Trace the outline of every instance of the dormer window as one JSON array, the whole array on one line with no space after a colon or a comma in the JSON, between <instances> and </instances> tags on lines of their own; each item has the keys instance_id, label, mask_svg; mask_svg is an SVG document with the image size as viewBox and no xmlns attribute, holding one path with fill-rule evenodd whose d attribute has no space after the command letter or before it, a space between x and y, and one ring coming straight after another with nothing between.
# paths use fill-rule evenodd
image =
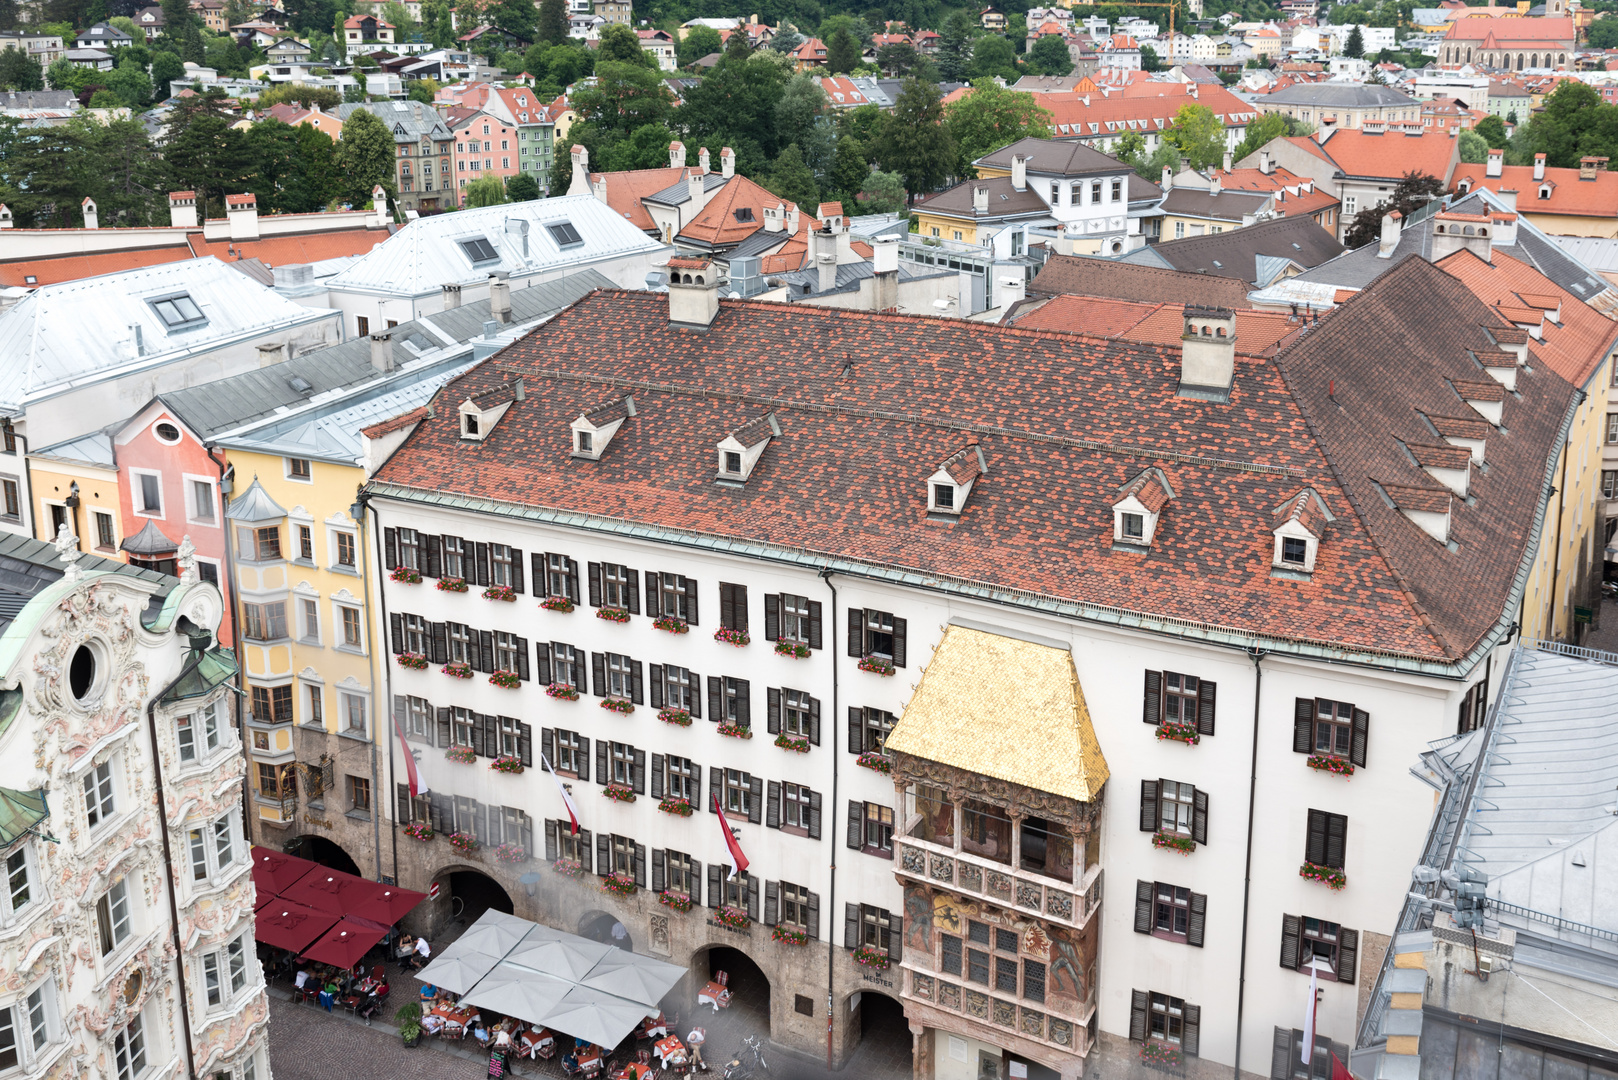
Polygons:
<instances>
[{"instance_id":1,"label":"dormer window","mask_svg":"<svg viewBox=\"0 0 1618 1080\"><path fill-rule=\"evenodd\" d=\"M1161 469L1154 467L1143 470L1119 490L1113 506L1115 547L1123 550L1147 548L1152 543L1164 509L1175 493Z\"/></svg>"},{"instance_id":2,"label":"dormer window","mask_svg":"<svg viewBox=\"0 0 1618 1080\"><path fill-rule=\"evenodd\" d=\"M614 436L627 419L638 414L632 395L610 400L580 414L571 425L573 457L588 460L599 460Z\"/></svg>"},{"instance_id":3,"label":"dormer window","mask_svg":"<svg viewBox=\"0 0 1618 1080\"><path fill-rule=\"evenodd\" d=\"M459 405L460 437L465 440L480 441L486 439L514 401L521 400L523 396L523 380L518 379L513 382L503 383L466 399Z\"/></svg>"},{"instance_id":4,"label":"dormer window","mask_svg":"<svg viewBox=\"0 0 1618 1080\"><path fill-rule=\"evenodd\" d=\"M478 414L474 412L461 412L462 423L461 428L461 434L463 438L471 438L476 439L481 437Z\"/></svg>"},{"instance_id":5,"label":"dormer window","mask_svg":"<svg viewBox=\"0 0 1618 1080\"><path fill-rule=\"evenodd\" d=\"M1552 189L1550 185L1542 185L1538 191L1538 195L1539 199L1544 200L1550 199L1552 193Z\"/></svg>"},{"instance_id":6,"label":"dormer window","mask_svg":"<svg viewBox=\"0 0 1618 1080\"><path fill-rule=\"evenodd\" d=\"M716 448L718 469L716 481L723 485L736 486L747 481L771 441L780 436L781 430L774 414L770 413L746 423L723 439Z\"/></svg>"},{"instance_id":7,"label":"dormer window","mask_svg":"<svg viewBox=\"0 0 1618 1080\"><path fill-rule=\"evenodd\" d=\"M583 454L588 455L593 453L593 437L591 432L587 431L578 431L576 434L576 452Z\"/></svg>"},{"instance_id":8,"label":"dormer window","mask_svg":"<svg viewBox=\"0 0 1618 1080\"><path fill-rule=\"evenodd\" d=\"M724 451L723 472L739 476L742 472L742 454L735 451Z\"/></svg>"},{"instance_id":9,"label":"dormer window","mask_svg":"<svg viewBox=\"0 0 1618 1080\"><path fill-rule=\"evenodd\" d=\"M1314 489L1306 488L1289 498L1274 510L1272 565L1279 576L1286 577L1312 574L1325 528L1333 519L1324 501Z\"/></svg>"},{"instance_id":10,"label":"dormer window","mask_svg":"<svg viewBox=\"0 0 1618 1080\"><path fill-rule=\"evenodd\" d=\"M1306 540L1293 537L1283 537L1281 541L1280 562L1284 565L1303 570L1309 563L1309 545Z\"/></svg>"},{"instance_id":11,"label":"dormer window","mask_svg":"<svg viewBox=\"0 0 1618 1080\"><path fill-rule=\"evenodd\" d=\"M955 508L954 502L956 489L953 483L934 483L933 488L933 508L939 511L948 512L953 512Z\"/></svg>"},{"instance_id":12,"label":"dormer window","mask_svg":"<svg viewBox=\"0 0 1618 1080\"><path fill-rule=\"evenodd\" d=\"M946 459L928 480L928 509L930 514L957 517L963 513L976 481L986 473L986 461L979 444L975 440Z\"/></svg>"},{"instance_id":13,"label":"dormer window","mask_svg":"<svg viewBox=\"0 0 1618 1080\"><path fill-rule=\"evenodd\" d=\"M1126 512L1121 515L1121 531L1122 539L1126 542L1143 543L1145 532L1145 518L1144 514Z\"/></svg>"}]
</instances>

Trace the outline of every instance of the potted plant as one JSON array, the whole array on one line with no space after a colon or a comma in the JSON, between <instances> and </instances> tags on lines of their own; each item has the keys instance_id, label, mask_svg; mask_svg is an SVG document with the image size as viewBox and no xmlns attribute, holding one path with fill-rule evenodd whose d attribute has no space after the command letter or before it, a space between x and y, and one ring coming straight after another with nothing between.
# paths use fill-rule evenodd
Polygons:
<instances>
[{"instance_id":1,"label":"potted plant","mask_svg":"<svg viewBox=\"0 0 1618 1080\"><path fill-rule=\"evenodd\" d=\"M892 661L872 655L867 655L860 660L857 666L860 670L884 676L891 676L895 674L895 668Z\"/></svg>"},{"instance_id":2,"label":"potted plant","mask_svg":"<svg viewBox=\"0 0 1618 1080\"><path fill-rule=\"evenodd\" d=\"M503 843L495 849L494 854L497 860L502 863L519 863L527 860L528 854L523 845L512 843Z\"/></svg>"},{"instance_id":3,"label":"potted plant","mask_svg":"<svg viewBox=\"0 0 1618 1080\"><path fill-rule=\"evenodd\" d=\"M444 666L441 670L442 673L458 679L471 679L473 672L471 667L466 661L452 661Z\"/></svg>"},{"instance_id":4,"label":"potted plant","mask_svg":"<svg viewBox=\"0 0 1618 1080\"><path fill-rule=\"evenodd\" d=\"M496 601L514 602L516 597L514 589L508 585L493 585L488 587L483 591L482 596L485 600Z\"/></svg>"},{"instance_id":5,"label":"potted plant","mask_svg":"<svg viewBox=\"0 0 1618 1080\"><path fill-rule=\"evenodd\" d=\"M545 610L561 613L571 613L575 607L574 603L565 596L549 596L540 602L540 607Z\"/></svg>"},{"instance_id":6,"label":"potted plant","mask_svg":"<svg viewBox=\"0 0 1618 1080\"><path fill-rule=\"evenodd\" d=\"M689 727L693 721L689 710L674 708L663 708L658 715L659 720L676 726Z\"/></svg>"},{"instance_id":7,"label":"potted plant","mask_svg":"<svg viewBox=\"0 0 1618 1080\"><path fill-rule=\"evenodd\" d=\"M774 646L775 655L801 659L808 658L811 654L809 647L803 643L786 640L778 640Z\"/></svg>"},{"instance_id":8,"label":"potted plant","mask_svg":"<svg viewBox=\"0 0 1618 1080\"><path fill-rule=\"evenodd\" d=\"M689 632L689 625L685 620L665 615L655 619L653 623L654 628L671 634L682 635Z\"/></svg>"},{"instance_id":9,"label":"potted plant","mask_svg":"<svg viewBox=\"0 0 1618 1080\"><path fill-rule=\"evenodd\" d=\"M1346 779L1351 778L1355 771L1355 766L1351 761L1334 755L1317 753L1307 756L1306 763L1308 767L1315 770L1341 776Z\"/></svg>"},{"instance_id":10,"label":"potted plant","mask_svg":"<svg viewBox=\"0 0 1618 1080\"><path fill-rule=\"evenodd\" d=\"M715 921L722 925L733 929L744 930L750 928L752 920L744 910L725 905L715 909Z\"/></svg>"},{"instance_id":11,"label":"potted plant","mask_svg":"<svg viewBox=\"0 0 1618 1080\"><path fill-rule=\"evenodd\" d=\"M732 645L739 648L744 647L750 643L750 637L746 631L720 626L713 635L714 640Z\"/></svg>"},{"instance_id":12,"label":"potted plant","mask_svg":"<svg viewBox=\"0 0 1618 1080\"><path fill-rule=\"evenodd\" d=\"M521 683L520 678L516 672L505 670L497 670L490 675L488 680L490 684L504 688L514 689L519 687Z\"/></svg>"},{"instance_id":13,"label":"potted plant","mask_svg":"<svg viewBox=\"0 0 1618 1080\"><path fill-rule=\"evenodd\" d=\"M612 783L602 789L603 797L620 802L634 802L637 797L636 792L631 788L622 784Z\"/></svg>"},{"instance_id":14,"label":"potted plant","mask_svg":"<svg viewBox=\"0 0 1618 1080\"><path fill-rule=\"evenodd\" d=\"M601 607L596 610L596 617L601 620L619 623L627 623L630 618L630 614L627 610L619 608Z\"/></svg>"},{"instance_id":15,"label":"potted plant","mask_svg":"<svg viewBox=\"0 0 1618 1080\"><path fill-rule=\"evenodd\" d=\"M395 1014L395 1019L398 1024L402 1041L405 1047L414 1047L419 1044L422 1033L421 1021L422 1011L420 1003L410 1002L399 1008Z\"/></svg>"},{"instance_id":16,"label":"potted plant","mask_svg":"<svg viewBox=\"0 0 1618 1080\"><path fill-rule=\"evenodd\" d=\"M521 759L515 756L503 755L492 760L489 767L493 770L511 774L521 774L525 768Z\"/></svg>"},{"instance_id":17,"label":"potted plant","mask_svg":"<svg viewBox=\"0 0 1618 1080\"><path fill-rule=\"evenodd\" d=\"M575 701L579 699L581 693L578 689L563 683L550 683L546 689L546 694L550 697L562 700Z\"/></svg>"},{"instance_id":18,"label":"potted plant","mask_svg":"<svg viewBox=\"0 0 1618 1080\"><path fill-rule=\"evenodd\" d=\"M623 715L627 715L633 712L635 707L632 701L620 698L606 697L601 700L599 704L602 709L619 713Z\"/></svg>"},{"instance_id":19,"label":"potted plant","mask_svg":"<svg viewBox=\"0 0 1618 1080\"><path fill-rule=\"evenodd\" d=\"M435 835L434 831L429 824L422 822L415 822L404 826L403 831L407 836L422 842L431 841Z\"/></svg>"},{"instance_id":20,"label":"potted plant","mask_svg":"<svg viewBox=\"0 0 1618 1080\"><path fill-rule=\"evenodd\" d=\"M468 747L459 745L455 745L446 749L445 756L446 760L457 763L468 764L475 762L477 756L475 751Z\"/></svg>"},{"instance_id":21,"label":"potted plant","mask_svg":"<svg viewBox=\"0 0 1618 1080\"><path fill-rule=\"evenodd\" d=\"M633 876L619 872L615 872L602 877L602 890L619 895L630 895L634 893L637 887Z\"/></svg>"},{"instance_id":22,"label":"potted plant","mask_svg":"<svg viewBox=\"0 0 1618 1080\"><path fill-rule=\"evenodd\" d=\"M881 753L876 751L865 751L856 758L856 764L885 775L892 773L892 761Z\"/></svg>"},{"instance_id":23,"label":"potted plant","mask_svg":"<svg viewBox=\"0 0 1618 1080\"><path fill-rule=\"evenodd\" d=\"M1172 1047L1153 1040L1148 1040L1143 1043L1139 1052L1139 1059L1148 1066L1164 1066L1175 1068L1182 1066L1183 1060L1181 1053Z\"/></svg>"},{"instance_id":24,"label":"potted plant","mask_svg":"<svg viewBox=\"0 0 1618 1080\"><path fill-rule=\"evenodd\" d=\"M559 858L552 863L552 870L562 876L575 879L582 877L585 873L583 866L579 861L563 858Z\"/></svg>"},{"instance_id":25,"label":"potted plant","mask_svg":"<svg viewBox=\"0 0 1618 1080\"><path fill-rule=\"evenodd\" d=\"M468 586L464 578L452 577L443 577L437 580L436 588L441 591L464 593L468 591Z\"/></svg>"},{"instance_id":26,"label":"potted plant","mask_svg":"<svg viewBox=\"0 0 1618 1080\"><path fill-rule=\"evenodd\" d=\"M1159 831L1153 836L1153 844L1155 848L1174 851L1183 855L1188 856L1195 851L1196 843L1191 837L1179 834Z\"/></svg>"},{"instance_id":27,"label":"potted plant","mask_svg":"<svg viewBox=\"0 0 1618 1080\"><path fill-rule=\"evenodd\" d=\"M393 582L404 584L419 584L422 580L421 572L400 564L388 575Z\"/></svg>"},{"instance_id":28,"label":"potted plant","mask_svg":"<svg viewBox=\"0 0 1618 1080\"><path fill-rule=\"evenodd\" d=\"M809 753L810 744L807 738L793 736L785 732L781 732L774 741L774 745L781 748L799 753Z\"/></svg>"},{"instance_id":29,"label":"potted plant","mask_svg":"<svg viewBox=\"0 0 1618 1080\"><path fill-rule=\"evenodd\" d=\"M772 932L772 939L778 942L798 946L803 946L807 944L808 940L807 934L803 931L780 925L776 925Z\"/></svg>"},{"instance_id":30,"label":"potted plant","mask_svg":"<svg viewBox=\"0 0 1618 1080\"><path fill-rule=\"evenodd\" d=\"M658 899L660 903L678 912L689 912L693 906L691 898L685 894L670 892L665 892L658 895Z\"/></svg>"},{"instance_id":31,"label":"potted plant","mask_svg":"<svg viewBox=\"0 0 1618 1080\"><path fill-rule=\"evenodd\" d=\"M424 670L428 665L428 659L424 654L412 652L404 652L396 655L396 662L400 667L413 670Z\"/></svg>"},{"instance_id":32,"label":"potted plant","mask_svg":"<svg viewBox=\"0 0 1618 1080\"><path fill-rule=\"evenodd\" d=\"M718 733L722 736L741 739L752 739L752 734L750 728L741 726L727 721L722 721L718 726Z\"/></svg>"},{"instance_id":33,"label":"potted plant","mask_svg":"<svg viewBox=\"0 0 1618 1080\"><path fill-rule=\"evenodd\" d=\"M857 964L877 970L884 970L890 965L890 958L886 951L876 949L862 945L854 950L853 958Z\"/></svg>"},{"instance_id":34,"label":"potted plant","mask_svg":"<svg viewBox=\"0 0 1618 1080\"><path fill-rule=\"evenodd\" d=\"M463 854L470 854L479 850L481 845L475 836L469 833L458 832L449 836L448 842L453 849Z\"/></svg>"},{"instance_id":35,"label":"potted plant","mask_svg":"<svg viewBox=\"0 0 1618 1080\"><path fill-rule=\"evenodd\" d=\"M1346 886L1346 875L1342 870L1309 862L1305 862L1300 868L1300 876L1324 884L1334 891L1339 891Z\"/></svg>"},{"instance_id":36,"label":"potted plant","mask_svg":"<svg viewBox=\"0 0 1618 1080\"><path fill-rule=\"evenodd\" d=\"M1159 741L1177 741L1189 745L1195 745L1200 742L1200 735L1194 724L1171 721L1165 721L1157 727L1156 736Z\"/></svg>"},{"instance_id":37,"label":"potted plant","mask_svg":"<svg viewBox=\"0 0 1618 1080\"><path fill-rule=\"evenodd\" d=\"M693 813L694 809L690 801L682 798L664 797L660 802L658 808L661 812L667 813L673 816L690 817Z\"/></svg>"}]
</instances>

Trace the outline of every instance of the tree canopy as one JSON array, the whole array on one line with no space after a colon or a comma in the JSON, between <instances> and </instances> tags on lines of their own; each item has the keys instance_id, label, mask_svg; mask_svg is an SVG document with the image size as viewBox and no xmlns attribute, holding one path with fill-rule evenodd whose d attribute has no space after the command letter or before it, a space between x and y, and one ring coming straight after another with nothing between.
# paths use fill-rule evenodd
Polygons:
<instances>
[{"instance_id":1,"label":"tree canopy","mask_svg":"<svg viewBox=\"0 0 1618 1080\"><path fill-rule=\"evenodd\" d=\"M1347 231L1344 243L1348 248L1357 248L1380 239L1381 218L1396 209L1406 218L1432 198L1443 194L1443 182L1431 175L1412 171L1405 174L1387 200L1361 211L1356 215Z\"/></svg>"},{"instance_id":2,"label":"tree canopy","mask_svg":"<svg viewBox=\"0 0 1618 1080\"><path fill-rule=\"evenodd\" d=\"M1165 134L1164 141L1172 144L1193 168L1206 168L1221 163L1226 144L1226 126L1213 111L1202 105L1186 104L1178 110L1171 130Z\"/></svg>"},{"instance_id":3,"label":"tree canopy","mask_svg":"<svg viewBox=\"0 0 1618 1080\"><path fill-rule=\"evenodd\" d=\"M1052 114L1036 104L1034 95L1003 89L990 78L974 79L972 92L944 108L945 127L957 146L957 158L953 171L956 176L971 177L976 175L971 162L1023 138L1050 138Z\"/></svg>"},{"instance_id":4,"label":"tree canopy","mask_svg":"<svg viewBox=\"0 0 1618 1080\"><path fill-rule=\"evenodd\" d=\"M901 175L909 194L933 191L950 175L955 164L957 151L954 137L943 123L943 110L939 86L912 77L906 80L894 108L885 118L876 148L876 155L886 168Z\"/></svg>"},{"instance_id":5,"label":"tree canopy","mask_svg":"<svg viewBox=\"0 0 1618 1080\"><path fill-rule=\"evenodd\" d=\"M1054 76L1066 76L1073 70L1073 61L1064 36L1051 34L1040 37L1028 51L1028 64L1035 74Z\"/></svg>"}]
</instances>

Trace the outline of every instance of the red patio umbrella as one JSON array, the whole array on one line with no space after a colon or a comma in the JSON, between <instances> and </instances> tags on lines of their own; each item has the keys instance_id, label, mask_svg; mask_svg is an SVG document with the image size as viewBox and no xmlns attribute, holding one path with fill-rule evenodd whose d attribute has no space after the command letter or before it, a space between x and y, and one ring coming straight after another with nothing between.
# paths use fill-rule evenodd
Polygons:
<instances>
[{"instance_id":1,"label":"red patio umbrella","mask_svg":"<svg viewBox=\"0 0 1618 1080\"><path fill-rule=\"evenodd\" d=\"M303 876L280 894L288 899L340 917L351 913L365 915L364 906L391 888L341 871L317 866L313 871Z\"/></svg>"},{"instance_id":2,"label":"red patio umbrella","mask_svg":"<svg viewBox=\"0 0 1618 1080\"><path fill-rule=\"evenodd\" d=\"M317 941L303 949L302 956L307 959L347 969L359 962L370 949L386 935L387 928L365 920L343 919L330 928Z\"/></svg>"},{"instance_id":3,"label":"red patio umbrella","mask_svg":"<svg viewBox=\"0 0 1618 1080\"><path fill-rule=\"evenodd\" d=\"M310 871L317 868L317 864L305 859L253 845L251 852L253 863L252 874L259 897L278 894L295 883Z\"/></svg>"},{"instance_id":4,"label":"red patio umbrella","mask_svg":"<svg viewBox=\"0 0 1618 1080\"><path fill-rule=\"evenodd\" d=\"M334 917L283 899L274 899L255 914L255 936L259 941L297 953L315 941L338 922Z\"/></svg>"},{"instance_id":5,"label":"red patio umbrella","mask_svg":"<svg viewBox=\"0 0 1618 1080\"><path fill-rule=\"evenodd\" d=\"M351 909L348 914L352 916L357 915L378 923L389 926L396 923L426 898L427 894L395 886L383 885L379 893Z\"/></svg>"}]
</instances>

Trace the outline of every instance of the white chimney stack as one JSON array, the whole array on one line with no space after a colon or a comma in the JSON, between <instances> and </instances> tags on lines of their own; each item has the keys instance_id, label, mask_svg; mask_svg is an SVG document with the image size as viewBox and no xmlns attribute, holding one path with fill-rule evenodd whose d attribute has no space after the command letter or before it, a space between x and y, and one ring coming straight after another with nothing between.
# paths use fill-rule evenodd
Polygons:
<instances>
[{"instance_id":1,"label":"white chimney stack","mask_svg":"<svg viewBox=\"0 0 1618 1080\"><path fill-rule=\"evenodd\" d=\"M462 285L453 283L447 283L441 286L443 299L443 305L442 310L452 310L460 307L462 299Z\"/></svg>"},{"instance_id":2,"label":"white chimney stack","mask_svg":"<svg viewBox=\"0 0 1618 1080\"><path fill-rule=\"evenodd\" d=\"M391 333L384 332L370 335L370 353L371 365L376 372L385 374L394 371L394 357Z\"/></svg>"},{"instance_id":3,"label":"white chimney stack","mask_svg":"<svg viewBox=\"0 0 1618 1080\"><path fill-rule=\"evenodd\" d=\"M1184 330L1182 336L1182 368L1179 389L1180 396L1197 397L1212 397L1223 401L1233 386L1235 345L1235 313L1229 309L1186 306L1183 311Z\"/></svg>"},{"instance_id":4,"label":"white chimney stack","mask_svg":"<svg viewBox=\"0 0 1618 1080\"><path fill-rule=\"evenodd\" d=\"M711 325L718 312L718 276L709 260L701 257L679 256L671 259L667 265L668 275L669 318L672 325L704 330Z\"/></svg>"},{"instance_id":5,"label":"white chimney stack","mask_svg":"<svg viewBox=\"0 0 1618 1080\"><path fill-rule=\"evenodd\" d=\"M1027 157L1023 155L1012 155L1012 187L1019 192L1025 191L1027 187Z\"/></svg>"},{"instance_id":6,"label":"white chimney stack","mask_svg":"<svg viewBox=\"0 0 1618 1080\"><path fill-rule=\"evenodd\" d=\"M1545 177L1546 161L1547 155L1544 153L1536 153L1534 159L1533 172L1533 176L1536 181L1543 181ZM1497 151L1491 151L1491 154L1499 152Z\"/></svg>"},{"instance_id":7,"label":"white chimney stack","mask_svg":"<svg viewBox=\"0 0 1618 1080\"><path fill-rule=\"evenodd\" d=\"M98 229L98 217L97 206L93 199L86 197L83 201L82 206L84 221L84 228L89 229Z\"/></svg>"},{"instance_id":8,"label":"white chimney stack","mask_svg":"<svg viewBox=\"0 0 1618 1080\"><path fill-rule=\"evenodd\" d=\"M1378 257L1384 259L1390 258L1399 241L1402 224L1402 212L1395 210L1382 216L1378 253Z\"/></svg>"},{"instance_id":9,"label":"white chimney stack","mask_svg":"<svg viewBox=\"0 0 1618 1080\"><path fill-rule=\"evenodd\" d=\"M590 190L589 173L589 153L586 147L576 144L571 147L571 157L572 173L568 194L581 194Z\"/></svg>"},{"instance_id":10,"label":"white chimney stack","mask_svg":"<svg viewBox=\"0 0 1618 1080\"><path fill-rule=\"evenodd\" d=\"M873 271L878 274L893 272L896 273L898 269L898 257L899 237L891 235L874 237L871 241L873 252Z\"/></svg>"},{"instance_id":11,"label":"white chimney stack","mask_svg":"<svg viewBox=\"0 0 1618 1080\"><path fill-rule=\"evenodd\" d=\"M1164 166L1162 170L1161 189L1165 194L1172 190L1172 171L1170 167Z\"/></svg>"},{"instance_id":12,"label":"white chimney stack","mask_svg":"<svg viewBox=\"0 0 1618 1080\"><path fill-rule=\"evenodd\" d=\"M511 288L509 282L495 275L491 275L489 281L491 318L503 324L509 324L512 320L511 297Z\"/></svg>"},{"instance_id":13,"label":"white chimney stack","mask_svg":"<svg viewBox=\"0 0 1618 1080\"><path fill-rule=\"evenodd\" d=\"M973 187L973 208L975 213L986 213L988 209L988 189L985 187Z\"/></svg>"},{"instance_id":14,"label":"white chimney stack","mask_svg":"<svg viewBox=\"0 0 1618 1080\"><path fill-rule=\"evenodd\" d=\"M1026 277L1020 272L997 279L998 289L998 306L1003 313L1008 312L1011 307L1026 297Z\"/></svg>"},{"instance_id":15,"label":"white chimney stack","mask_svg":"<svg viewBox=\"0 0 1618 1080\"><path fill-rule=\"evenodd\" d=\"M259 239L258 218L256 204L256 196L252 194L226 195L226 206L230 240L235 241Z\"/></svg>"},{"instance_id":16,"label":"white chimney stack","mask_svg":"<svg viewBox=\"0 0 1618 1080\"><path fill-rule=\"evenodd\" d=\"M734 176L735 168L735 156L731 147L722 147L720 152L721 168L722 176L727 179Z\"/></svg>"},{"instance_id":17,"label":"white chimney stack","mask_svg":"<svg viewBox=\"0 0 1618 1080\"><path fill-rule=\"evenodd\" d=\"M1210 195L1216 197L1222 192L1222 180L1220 172L1214 171L1211 176L1209 190Z\"/></svg>"},{"instance_id":18,"label":"white chimney stack","mask_svg":"<svg viewBox=\"0 0 1618 1080\"><path fill-rule=\"evenodd\" d=\"M1504 151L1499 149L1492 149L1488 151L1486 166L1486 176L1490 178L1498 178L1502 176Z\"/></svg>"},{"instance_id":19,"label":"white chimney stack","mask_svg":"<svg viewBox=\"0 0 1618 1080\"><path fill-rule=\"evenodd\" d=\"M196 195L194 191L176 191L170 193L169 200L171 219L171 227L194 229L198 227L198 216L196 206Z\"/></svg>"},{"instance_id":20,"label":"white chimney stack","mask_svg":"<svg viewBox=\"0 0 1618 1080\"><path fill-rule=\"evenodd\" d=\"M705 147L699 149L699 166L703 173L711 172L710 157L710 151Z\"/></svg>"},{"instance_id":21,"label":"white chimney stack","mask_svg":"<svg viewBox=\"0 0 1618 1080\"><path fill-rule=\"evenodd\" d=\"M686 155L683 143L679 141L670 142L669 150L670 156L670 168L685 168Z\"/></svg>"},{"instance_id":22,"label":"white chimney stack","mask_svg":"<svg viewBox=\"0 0 1618 1080\"><path fill-rule=\"evenodd\" d=\"M1261 150L1259 154L1259 168L1261 173L1265 175L1270 175L1273 171L1273 164L1270 152L1267 150Z\"/></svg>"},{"instance_id":23,"label":"white chimney stack","mask_svg":"<svg viewBox=\"0 0 1618 1080\"><path fill-rule=\"evenodd\" d=\"M374 186L372 194L375 217L373 223L373 227L380 228L386 228L390 220L388 211L387 194L385 189L379 184ZM255 223L256 221L256 207L255 209Z\"/></svg>"}]
</instances>

